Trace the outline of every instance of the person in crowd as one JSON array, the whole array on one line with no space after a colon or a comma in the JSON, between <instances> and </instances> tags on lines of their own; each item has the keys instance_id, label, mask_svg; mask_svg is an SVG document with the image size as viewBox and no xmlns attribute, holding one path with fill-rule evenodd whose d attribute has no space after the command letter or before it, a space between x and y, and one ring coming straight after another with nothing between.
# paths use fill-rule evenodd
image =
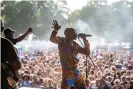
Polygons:
<instances>
[{"instance_id":1,"label":"person in crowd","mask_svg":"<svg viewBox=\"0 0 133 89\"><path fill-rule=\"evenodd\" d=\"M23 76L23 80L20 85L20 86L25 87L30 87L32 85L32 81L30 80L30 76L29 75L25 75Z\"/></svg>"},{"instance_id":2,"label":"person in crowd","mask_svg":"<svg viewBox=\"0 0 133 89\"><path fill-rule=\"evenodd\" d=\"M17 55L13 45L8 39L1 37L1 64L6 64L10 64L12 68L16 71L18 71L21 67L21 61L20 61L18 56ZM12 89L16 88L14 87L16 83L14 80L10 75L9 77L9 72L11 71L7 70L1 66L2 67L1 70L1 89ZM1 32L3 32L4 28L4 24L2 20L1 21ZM7 65L5 66L9 67Z\"/></svg>"},{"instance_id":3,"label":"person in crowd","mask_svg":"<svg viewBox=\"0 0 133 89\"><path fill-rule=\"evenodd\" d=\"M119 79L115 79L114 83L114 87L113 85L112 89L123 89L125 88L121 85L121 81Z\"/></svg>"},{"instance_id":4,"label":"person in crowd","mask_svg":"<svg viewBox=\"0 0 133 89\"><path fill-rule=\"evenodd\" d=\"M101 77L103 78L100 80L99 86L98 84L98 89L111 89L111 83L105 80L105 77Z\"/></svg>"},{"instance_id":5,"label":"person in crowd","mask_svg":"<svg viewBox=\"0 0 133 89\"><path fill-rule=\"evenodd\" d=\"M15 31L10 28L6 28L3 32L5 36L5 38L6 38L12 42L13 44L14 45L19 42L21 41L27 36L32 33L32 28L30 27L26 33L25 33L21 36L17 38L13 38L13 35Z\"/></svg>"}]
</instances>

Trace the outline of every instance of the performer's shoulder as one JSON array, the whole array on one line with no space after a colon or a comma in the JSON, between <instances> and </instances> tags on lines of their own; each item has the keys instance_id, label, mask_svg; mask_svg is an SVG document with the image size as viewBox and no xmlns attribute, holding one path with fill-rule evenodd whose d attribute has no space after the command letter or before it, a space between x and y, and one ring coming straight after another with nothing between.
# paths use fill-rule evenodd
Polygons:
<instances>
[{"instance_id":1,"label":"performer's shoulder","mask_svg":"<svg viewBox=\"0 0 133 89\"><path fill-rule=\"evenodd\" d=\"M65 37L63 37L57 36L61 42L65 41Z\"/></svg>"}]
</instances>

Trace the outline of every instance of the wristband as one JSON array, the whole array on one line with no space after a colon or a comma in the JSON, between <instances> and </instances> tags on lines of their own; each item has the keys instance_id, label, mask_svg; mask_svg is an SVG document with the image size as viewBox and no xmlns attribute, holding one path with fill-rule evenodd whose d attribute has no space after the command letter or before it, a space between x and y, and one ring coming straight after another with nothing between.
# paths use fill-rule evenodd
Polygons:
<instances>
[{"instance_id":1,"label":"wristband","mask_svg":"<svg viewBox=\"0 0 133 89\"><path fill-rule=\"evenodd\" d=\"M58 32L58 30L53 30L56 32Z\"/></svg>"}]
</instances>

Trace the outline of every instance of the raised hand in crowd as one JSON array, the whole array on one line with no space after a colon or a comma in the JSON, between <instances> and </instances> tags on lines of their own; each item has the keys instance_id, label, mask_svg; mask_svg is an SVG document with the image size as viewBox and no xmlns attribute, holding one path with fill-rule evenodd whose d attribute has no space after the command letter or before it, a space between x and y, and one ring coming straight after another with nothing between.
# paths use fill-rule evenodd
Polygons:
<instances>
[{"instance_id":1,"label":"raised hand in crowd","mask_svg":"<svg viewBox=\"0 0 133 89\"><path fill-rule=\"evenodd\" d=\"M28 29L27 33L30 34L33 32L32 28L31 27L29 28Z\"/></svg>"}]
</instances>

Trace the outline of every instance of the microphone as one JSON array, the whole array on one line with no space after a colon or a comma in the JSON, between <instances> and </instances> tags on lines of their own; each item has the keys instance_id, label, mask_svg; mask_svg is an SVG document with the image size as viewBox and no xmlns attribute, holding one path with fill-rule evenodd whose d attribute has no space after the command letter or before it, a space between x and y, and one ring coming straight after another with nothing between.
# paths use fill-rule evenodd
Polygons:
<instances>
[{"instance_id":1,"label":"microphone","mask_svg":"<svg viewBox=\"0 0 133 89\"><path fill-rule=\"evenodd\" d=\"M81 33L77 35L79 36L77 37L82 37L84 35L87 37L91 37L93 35Z\"/></svg>"}]
</instances>

